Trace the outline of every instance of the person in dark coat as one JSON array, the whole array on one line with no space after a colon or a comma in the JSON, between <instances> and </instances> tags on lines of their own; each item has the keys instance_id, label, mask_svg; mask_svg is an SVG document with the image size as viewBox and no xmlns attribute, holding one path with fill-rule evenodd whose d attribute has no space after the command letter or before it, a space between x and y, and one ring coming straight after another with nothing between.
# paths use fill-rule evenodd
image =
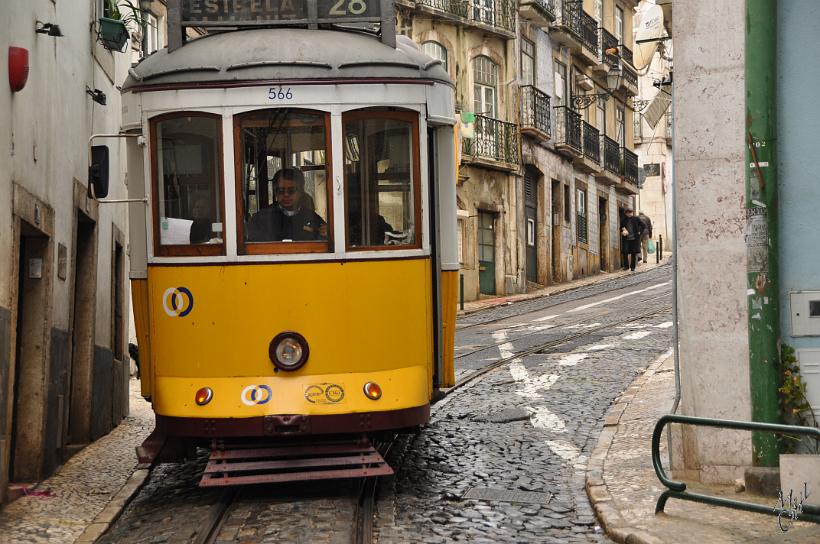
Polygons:
<instances>
[{"instance_id":1,"label":"person in dark coat","mask_svg":"<svg viewBox=\"0 0 820 544\"><path fill-rule=\"evenodd\" d=\"M641 234L641 254L643 263L648 263L648 242L653 236L651 219L642 212L638 211L638 217L642 222L644 226L644 229Z\"/></svg>"},{"instance_id":2,"label":"person in dark coat","mask_svg":"<svg viewBox=\"0 0 820 544\"><path fill-rule=\"evenodd\" d=\"M303 173L297 168L285 168L275 174L273 180L276 203L257 212L249 221L247 238L249 242L292 241L307 241L327 239L328 225L313 209L310 198L304 194L305 179Z\"/></svg>"},{"instance_id":3,"label":"person in dark coat","mask_svg":"<svg viewBox=\"0 0 820 544\"><path fill-rule=\"evenodd\" d=\"M640 244L641 235L645 229L645 226L639 217L637 217L631 209L627 209L621 223L622 248L622 252L628 260L630 270L634 271L636 266L637 256L641 250L641 242Z\"/></svg>"}]
</instances>

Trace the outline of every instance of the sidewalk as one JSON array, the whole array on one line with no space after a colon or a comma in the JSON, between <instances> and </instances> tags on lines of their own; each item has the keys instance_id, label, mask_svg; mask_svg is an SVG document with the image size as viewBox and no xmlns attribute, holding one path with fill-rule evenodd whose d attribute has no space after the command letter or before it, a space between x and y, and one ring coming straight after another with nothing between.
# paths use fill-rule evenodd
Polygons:
<instances>
[{"instance_id":1,"label":"sidewalk","mask_svg":"<svg viewBox=\"0 0 820 544\"><path fill-rule=\"evenodd\" d=\"M647 264L639 263L635 272L620 270L613 272L601 273L546 287L525 293L505 296L483 296L478 300L464 302L464 310L458 309L458 315L466 315L493 307L548 296L554 295L586 286L613 280L621 277L643 273L664 265L669 264L672 253L664 252L663 257L660 263L655 263L655 256L651 255Z\"/></svg>"},{"instance_id":2,"label":"sidewalk","mask_svg":"<svg viewBox=\"0 0 820 544\"><path fill-rule=\"evenodd\" d=\"M586 482L587 492L600 522L609 537L619 543L636 544L679 543L796 543L804 544L820 542L820 525L802 522L794 524L788 532L781 532L776 517L669 498L664 513L654 515L655 503L664 489L654 472L651 460L651 437L655 422L663 415L670 412L675 392L673 357L667 354L650 366L644 374L638 377L613 405L606 418L599 440L587 467ZM735 492L733 486L698 485L691 485L700 492L775 506L776 500ZM661 455L665 465L668 459L665 435L661 441Z\"/></svg>"},{"instance_id":3,"label":"sidewalk","mask_svg":"<svg viewBox=\"0 0 820 544\"><path fill-rule=\"evenodd\" d=\"M153 428L154 418L149 404L140 395L138 380L130 380L130 414L113 430L75 455L51 477L31 488L28 494L4 506L0 513L0 544L93 542L116 517L129 498L142 484L148 473L147 469L138 469L133 445L141 443Z\"/></svg>"}]
</instances>

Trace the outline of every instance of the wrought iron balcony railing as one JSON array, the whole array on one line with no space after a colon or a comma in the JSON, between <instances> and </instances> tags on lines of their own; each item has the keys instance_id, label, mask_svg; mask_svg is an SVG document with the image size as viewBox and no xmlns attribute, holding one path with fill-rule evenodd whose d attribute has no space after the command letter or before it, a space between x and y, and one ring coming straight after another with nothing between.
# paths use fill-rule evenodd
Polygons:
<instances>
[{"instance_id":1,"label":"wrought iron balcony railing","mask_svg":"<svg viewBox=\"0 0 820 544\"><path fill-rule=\"evenodd\" d=\"M630 85L636 89L638 88L638 77L636 72L629 66L623 63L622 62L622 67L623 73L624 83Z\"/></svg>"},{"instance_id":2,"label":"wrought iron balcony railing","mask_svg":"<svg viewBox=\"0 0 820 544\"><path fill-rule=\"evenodd\" d=\"M622 173L625 181L634 185L637 185L638 179L638 156L630 150L624 147L621 148L623 163L623 169Z\"/></svg>"},{"instance_id":3,"label":"wrought iron balcony railing","mask_svg":"<svg viewBox=\"0 0 820 544\"><path fill-rule=\"evenodd\" d=\"M594 127L585 121L582 122L583 142L583 152L585 157L594 162L600 164L600 134L597 128Z\"/></svg>"},{"instance_id":4,"label":"wrought iron balcony railing","mask_svg":"<svg viewBox=\"0 0 820 544\"><path fill-rule=\"evenodd\" d=\"M617 38L605 29L601 28L600 30L601 34L601 52L602 60L613 69L617 69L618 65L618 43ZM614 51L614 52L607 53L607 51Z\"/></svg>"},{"instance_id":5,"label":"wrought iron balcony railing","mask_svg":"<svg viewBox=\"0 0 820 544\"><path fill-rule=\"evenodd\" d=\"M634 66L633 52L622 43L620 47L621 51L621 56L623 60L627 62L632 66Z\"/></svg>"},{"instance_id":6,"label":"wrought iron balcony railing","mask_svg":"<svg viewBox=\"0 0 820 544\"><path fill-rule=\"evenodd\" d=\"M417 0L417 4L425 6L463 19L485 24L512 32L514 29L516 8L517 4L511 0ZM540 0L542 2L549 3L553 0Z\"/></svg>"},{"instance_id":7,"label":"wrought iron balcony railing","mask_svg":"<svg viewBox=\"0 0 820 544\"><path fill-rule=\"evenodd\" d=\"M583 10L581 1L577 0L558 0L556 4L556 13L555 26L560 27L564 27L573 34L580 40L581 36L581 14Z\"/></svg>"},{"instance_id":8,"label":"wrought iron balcony railing","mask_svg":"<svg viewBox=\"0 0 820 544\"><path fill-rule=\"evenodd\" d=\"M602 136L603 154L604 161L603 162L604 169L616 175L620 175L620 150L618 142L605 135Z\"/></svg>"},{"instance_id":9,"label":"wrought iron balcony railing","mask_svg":"<svg viewBox=\"0 0 820 544\"><path fill-rule=\"evenodd\" d=\"M595 57L600 58L599 45L599 29L597 20L581 9L580 19L581 29L581 39L583 46L593 53Z\"/></svg>"},{"instance_id":10,"label":"wrought iron balcony railing","mask_svg":"<svg viewBox=\"0 0 820 544\"><path fill-rule=\"evenodd\" d=\"M532 128L544 133L548 136L551 136L550 107L550 97L546 94L533 86L530 85L522 87L522 101L521 122L522 128Z\"/></svg>"},{"instance_id":11,"label":"wrought iron balcony railing","mask_svg":"<svg viewBox=\"0 0 820 544\"><path fill-rule=\"evenodd\" d=\"M518 130L517 125L481 115L476 115L475 126L475 134L473 139L464 139L462 147L464 154L476 157L491 159L497 161L512 164L518 164L519 149Z\"/></svg>"},{"instance_id":12,"label":"wrought iron balcony railing","mask_svg":"<svg viewBox=\"0 0 820 544\"><path fill-rule=\"evenodd\" d=\"M566 106L558 106L554 108L555 112L555 123L554 140L556 145L562 145L570 147L581 153L583 149L581 135L581 115L575 111Z\"/></svg>"}]
</instances>

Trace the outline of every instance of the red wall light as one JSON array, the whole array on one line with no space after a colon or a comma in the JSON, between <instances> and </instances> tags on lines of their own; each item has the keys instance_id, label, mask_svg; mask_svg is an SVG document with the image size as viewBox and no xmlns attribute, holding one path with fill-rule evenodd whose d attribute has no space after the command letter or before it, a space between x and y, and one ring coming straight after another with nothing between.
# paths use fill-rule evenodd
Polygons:
<instances>
[{"instance_id":1,"label":"red wall light","mask_svg":"<svg viewBox=\"0 0 820 544\"><path fill-rule=\"evenodd\" d=\"M12 92L17 92L21 90L25 87L29 73L29 51L25 48L10 46L8 53L9 84Z\"/></svg>"}]
</instances>

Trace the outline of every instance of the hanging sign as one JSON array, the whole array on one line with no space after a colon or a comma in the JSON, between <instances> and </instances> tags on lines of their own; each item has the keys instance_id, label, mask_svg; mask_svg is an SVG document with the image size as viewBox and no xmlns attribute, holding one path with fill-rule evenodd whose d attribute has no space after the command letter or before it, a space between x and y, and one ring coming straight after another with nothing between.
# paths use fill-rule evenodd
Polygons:
<instances>
[{"instance_id":1,"label":"hanging sign","mask_svg":"<svg viewBox=\"0 0 820 544\"><path fill-rule=\"evenodd\" d=\"M276 24L291 24L297 22L311 23L354 22L380 22L382 13L382 0L181 0L181 17L183 26L266 26Z\"/></svg>"}]
</instances>

